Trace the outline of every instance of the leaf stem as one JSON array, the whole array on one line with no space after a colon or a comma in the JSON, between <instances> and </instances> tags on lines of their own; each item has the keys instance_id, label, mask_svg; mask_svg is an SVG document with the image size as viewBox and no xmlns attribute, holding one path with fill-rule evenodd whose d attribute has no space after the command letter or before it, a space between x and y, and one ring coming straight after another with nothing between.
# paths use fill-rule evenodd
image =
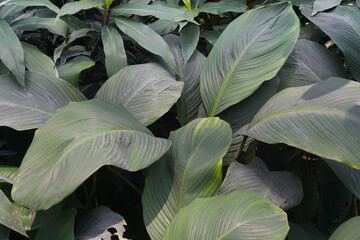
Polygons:
<instances>
[{"instance_id":1,"label":"leaf stem","mask_svg":"<svg viewBox=\"0 0 360 240\"><path fill-rule=\"evenodd\" d=\"M138 193L141 195L142 193L137 187L126 178L117 171L112 168L111 166L107 166L107 169L111 172L118 176L119 177L131 187Z\"/></svg>"},{"instance_id":2,"label":"leaf stem","mask_svg":"<svg viewBox=\"0 0 360 240\"><path fill-rule=\"evenodd\" d=\"M242 141L238 149L234 158L234 161L238 161L239 163L241 152L242 154L243 149L248 138L248 136L244 136Z\"/></svg>"}]
</instances>

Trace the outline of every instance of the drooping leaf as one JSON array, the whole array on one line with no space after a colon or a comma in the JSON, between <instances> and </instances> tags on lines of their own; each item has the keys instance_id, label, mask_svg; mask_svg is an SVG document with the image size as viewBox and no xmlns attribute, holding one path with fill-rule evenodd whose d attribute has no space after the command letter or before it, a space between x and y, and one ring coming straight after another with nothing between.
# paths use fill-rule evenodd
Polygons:
<instances>
[{"instance_id":1,"label":"drooping leaf","mask_svg":"<svg viewBox=\"0 0 360 240\"><path fill-rule=\"evenodd\" d=\"M289 221L290 229L287 237L288 239L289 240L325 240L325 239L321 232L313 226L309 225L301 224L297 224L290 222Z\"/></svg>"},{"instance_id":2,"label":"drooping leaf","mask_svg":"<svg viewBox=\"0 0 360 240\"><path fill-rule=\"evenodd\" d=\"M21 42L24 51L25 61L25 65L29 70L33 72L37 72L50 75L56 77L58 77L58 73L54 63L51 59L51 58L46 55L40 51L37 47L31 44L25 42Z\"/></svg>"},{"instance_id":3,"label":"drooping leaf","mask_svg":"<svg viewBox=\"0 0 360 240\"><path fill-rule=\"evenodd\" d=\"M5 181L11 184L13 184L16 179L19 167L5 166L0 166L0 179Z\"/></svg>"},{"instance_id":4,"label":"drooping leaf","mask_svg":"<svg viewBox=\"0 0 360 240\"><path fill-rule=\"evenodd\" d=\"M313 17L316 13L324 11L332 8L338 6L341 2L343 0L315 0L314 2L312 14Z\"/></svg>"},{"instance_id":5,"label":"drooping leaf","mask_svg":"<svg viewBox=\"0 0 360 240\"><path fill-rule=\"evenodd\" d=\"M125 17L115 17L114 19L116 24L119 28L119 29L132 38L140 45L149 51L157 55L161 56L164 60L171 68L175 69L175 62L168 45L166 43L157 33L148 26L144 24Z\"/></svg>"},{"instance_id":6,"label":"drooping leaf","mask_svg":"<svg viewBox=\"0 0 360 240\"><path fill-rule=\"evenodd\" d=\"M160 19L148 25L150 27L158 34L160 35L164 35L169 33L173 31L177 28L178 24L177 22L174 22L166 20L162 20Z\"/></svg>"},{"instance_id":7,"label":"drooping leaf","mask_svg":"<svg viewBox=\"0 0 360 240\"><path fill-rule=\"evenodd\" d=\"M126 66L127 66L127 59L124 46L122 37L121 36L117 30L113 27L107 26L105 26L102 30L101 34L105 56L105 64L108 78L112 76Z\"/></svg>"},{"instance_id":8,"label":"drooping leaf","mask_svg":"<svg viewBox=\"0 0 360 240\"><path fill-rule=\"evenodd\" d=\"M57 111L55 115L37 130L34 139L21 164L18 176L12 190L12 197L17 203L35 210L46 210L63 199L71 193L93 173L103 165L113 165L131 171L137 171L150 165L164 154L170 146L170 141L163 139L155 138L149 130L141 124L119 104L110 104L98 99L88 101L73 103Z\"/></svg>"},{"instance_id":9,"label":"drooping leaf","mask_svg":"<svg viewBox=\"0 0 360 240\"><path fill-rule=\"evenodd\" d=\"M169 110L173 106L180 96L183 87L183 83L177 82L167 70L155 63L148 63L129 66L124 68L107 80L98 92L96 97L112 103L120 103L137 119L144 125L148 125L154 122Z\"/></svg>"},{"instance_id":10,"label":"drooping leaf","mask_svg":"<svg viewBox=\"0 0 360 240\"><path fill-rule=\"evenodd\" d=\"M34 240L50 240L48 239L57 240L74 240L74 229L75 217L77 213L77 210L73 208L69 208L60 211L53 216L46 222L40 227L35 236Z\"/></svg>"},{"instance_id":11,"label":"drooping leaf","mask_svg":"<svg viewBox=\"0 0 360 240\"><path fill-rule=\"evenodd\" d=\"M7 126L19 130L24 130L38 128L60 108L64 107L71 101L82 101L86 99L79 91L63 80L47 75L31 72L26 72L26 89L21 87L8 75L1 75L0 94L0 106L2 114L0 116L0 126Z\"/></svg>"},{"instance_id":12,"label":"drooping leaf","mask_svg":"<svg viewBox=\"0 0 360 240\"><path fill-rule=\"evenodd\" d=\"M91 210L84 216L80 220L80 221L75 230L75 240L88 240L111 239L111 233L106 229L114 228L121 240L123 239L122 236L125 230L124 225L126 225L124 218L119 214L104 206L101 206Z\"/></svg>"},{"instance_id":13,"label":"drooping leaf","mask_svg":"<svg viewBox=\"0 0 360 240\"><path fill-rule=\"evenodd\" d=\"M184 62L184 66L193 54L197 46L199 40L200 32L199 26L192 24L190 24L183 28L183 29L180 33L180 40L181 50Z\"/></svg>"},{"instance_id":14,"label":"drooping leaf","mask_svg":"<svg viewBox=\"0 0 360 240\"><path fill-rule=\"evenodd\" d=\"M13 74L22 87L25 87L25 75L24 54L23 49L19 40L16 35L6 21L0 19L0 50L1 48L0 55L0 59L4 64Z\"/></svg>"},{"instance_id":15,"label":"drooping leaf","mask_svg":"<svg viewBox=\"0 0 360 240\"><path fill-rule=\"evenodd\" d=\"M85 0L81 0L79 1L73 2L69 2L63 5L60 10L57 17L59 17L65 15L71 15L76 13L82 10L87 10L93 8L102 6L104 4L100 1Z\"/></svg>"},{"instance_id":16,"label":"drooping leaf","mask_svg":"<svg viewBox=\"0 0 360 240\"><path fill-rule=\"evenodd\" d=\"M62 65L58 66L59 77L65 80L77 88L79 85L80 72L91 67L96 63L88 57L84 56L79 56L70 60L66 63Z\"/></svg>"},{"instance_id":17,"label":"drooping leaf","mask_svg":"<svg viewBox=\"0 0 360 240\"><path fill-rule=\"evenodd\" d=\"M360 168L360 150L358 147L358 137L360 133L360 107L359 103L360 83L340 78L331 78L313 85L301 87L285 89L276 95L267 102L254 118L249 128L244 134L268 143L284 143L304 150L314 154L341 162L356 168Z\"/></svg>"},{"instance_id":18,"label":"drooping leaf","mask_svg":"<svg viewBox=\"0 0 360 240\"><path fill-rule=\"evenodd\" d=\"M208 198L198 198L184 208L178 213L170 224L165 233L164 240L204 240L227 239L262 239L270 240L285 239L289 228L288 225L286 215L283 211L267 200L257 194L247 191L239 191L223 196L219 196Z\"/></svg>"},{"instance_id":19,"label":"drooping leaf","mask_svg":"<svg viewBox=\"0 0 360 240\"><path fill-rule=\"evenodd\" d=\"M289 3L278 3L248 11L232 22L228 26L217 41L207 59L203 70L201 74L200 87L202 99L208 116L213 116L221 112L232 105L236 104L250 95L265 81L271 79L281 67L292 50L296 42L299 32L299 20Z\"/></svg>"},{"instance_id":20,"label":"drooping leaf","mask_svg":"<svg viewBox=\"0 0 360 240\"><path fill-rule=\"evenodd\" d=\"M48 0L6 0L2 2L1 1L0 6L7 5L14 5L28 7L39 6L43 6L48 8L53 11L57 13L59 10L59 8Z\"/></svg>"},{"instance_id":21,"label":"drooping leaf","mask_svg":"<svg viewBox=\"0 0 360 240\"><path fill-rule=\"evenodd\" d=\"M12 23L12 28L15 30L31 31L36 30L40 28L45 28L51 32L62 36L66 38L68 34L68 26L64 21L60 19L56 20L55 18L44 18L33 16L34 17L30 17L23 19L21 19Z\"/></svg>"},{"instance_id":22,"label":"drooping leaf","mask_svg":"<svg viewBox=\"0 0 360 240\"><path fill-rule=\"evenodd\" d=\"M199 12L202 12L214 14L221 14L227 12L245 12L247 8L246 3L246 1L228 0L221 0L223 1L215 2L210 2L206 3L199 8Z\"/></svg>"},{"instance_id":23,"label":"drooping leaf","mask_svg":"<svg viewBox=\"0 0 360 240\"><path fill-rule=\"evenodd\" d=\"M26 8L22 6L12 5L4 5L6 6L2 6L0 10L0 18L4 20L8 23L10 24L17 16L17 15L22 13L22 11Z\"/></svg>"},{"instance_id":24,"label":"drooping leaf","mask_svg":"<svg viewBox=\"0 0 360 240\"><path fill-rule=\"evenodd\" d=\"M360 65L358 64L360 60L360 9L355 6L338 6L334 9L328 12L323 12L319 13L312 17L311 16L311 9L303 5L300 9L303 15L316 25L330 37L342 51L344 54L346 63L354 77L360 82Z\"/></svg>"},{"instance_id":25,"label":"drooping leaf","mask_svg":"<svg viewBox=\"0 0 360 240\"><path fill-rule=\"evenodd\" d=\"M196 119L180 129L171 133L170 138L172 145L168 153L155 165L147 176L146 183L142 197L144 221L146 228L152 239L162 239L164 233L167 227L177 213L196 198L213 196L219 188L222 180L221 166L221 161L222 157L226 152L231 140L231 131L229 125L225 122L216 118L205 118L203 119Z\"/></svg>"},{"instance_id":26,"label":"drooping leaf","mask_svg":"<svg viewBox=\"0 0 360 240\"><path fill-rule=\"evenodd\" d=\"M273 202L277 206L285 210L287 210L299 204L303 196L301 181L294 173L281 171L270 172L264 162L259 158L257 157L252 159L249 165L245 165L234 161L229 167L226 176L219 192L219 195L226 195L235 191L244 190L248 190L258 194Z\"/></svg>"},{"instance_id":27,"label":"drooping leaf","mask_svg":"<svg viewBox=\"0 0 360 240\"><path fill-rule=\"evenodd\" d=\"M339 226L329 239L330 240L335 240L352 239L356 239L360 238L360 232L358 231L360 224L360 216L357 216L350 219L344 223Z\"/></svg>"},{"instance_id":28,"label":"drooping leaf","mask_svg":"<svg viewBox=\"0 0 360 240\"><path fill-rule=\"evenodd\" d=\"M341 77L346 78L347 76L342 63L336 55L331 51L314 42L303 39L299 39L292 52L279 72L279 76L281 80L280 85L280 90L291 87L303 86L313 84L325 80L330 77Z\"/></svg>"},{"instance_id":29,"label":"drooping leaf","mask_svg":"<svg viewBox=\"0 0 360 240\"><path fill-rule=\"evenodd\" d=\"M0 192L0 224L1 224L13 230L18 232L23 235L27 237L27 235L18 216L13 207L10 201L2 191L1 189Z\"/></svg>"}]
</instances>

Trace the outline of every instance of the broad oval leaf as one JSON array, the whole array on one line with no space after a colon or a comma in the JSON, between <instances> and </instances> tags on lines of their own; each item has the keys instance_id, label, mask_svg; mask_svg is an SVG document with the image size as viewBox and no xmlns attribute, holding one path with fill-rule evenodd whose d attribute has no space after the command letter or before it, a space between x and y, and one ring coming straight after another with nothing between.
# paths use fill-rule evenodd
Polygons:
<instances>
[{"instance_id":1,"label":"broad oval leaf","mask_svg":"<svg viewBox=\"0 0 360 240\"><path fill-rule=\"evenodd\" d=\"M233 239L253 239L274 240L285 239L289 228L286 215L283 211L267 200L257 194L247 191L239 191L223 196L219 196L208 198L199 198L195 200L177 214L167 229L163 240L210 240Z\"/></svg>"},{"instance_id":2,"label":"broad oval leaf","mask_svg":"<svg viewBox=\"0 0 360 240\"><path fill-rule=\"evenodd\" d=\"M247 135L268 143L283 143L303 149L314 154L341 162L356 168L360 168L360 151L359 147L360 121L360 104L359 99L360 87L360 83L340 78L330 78L314 85L285 89L270 99L260 110L254 118L248 130L243 133Z\"/></svg>"},{"instance_id":3,"label":"broad oval leaf","mask_svg":"<svg viewBox=\"0 0 360 240\"><path fill-rule=\"evenodd\" d=\"M222 158L230 144L231 138L231 129L227 123L217 118L206 118L202 119L196 119L180 129L171 133L170 138L172 145L168 153L155 165L147 176L146 183L142 197L144 221L146 228L152 239L162 239L164 233L167 227L177 213L196 198L213 196L220 187L222 179Z\"/></svg>"},{"instance_id":4,"label":"broad oval leaf","mask_svg":"<svg viewBox=\"0 0 360 240\"><path fill-rule=\"evenodd\" d=\"M57 111L55 115L37 130L33 141L22 162L17 179L12 190L12 197L17 203L35 210L39 209L46 210L63 199L71 193L93 173L103 165L113 165L131 171L136 171L147 167L163 155L170 146L170 141L154 137L151 132L133 117L119 104L110 104L98 99L88 101L73 103Z\"/></svg>"},{"instance_id":5,"label":"broad oval leaf","mask_svg":"<svg viewBox=\"0 0 360 240\"><path fill-rule=\"evenodd\" d=\"M24 52L20 42L16 35L6 21L0 19L0 32L1 30L0 39L0 59L4 64L13 74L22 87L25 87L25 71L24 56Z\"/></svg>"},{"instance_id":6,"label":"broad oval leaf","mask_svg":"<svg viewBox=\"0 0 360 240\"><path fill-rule=\"evenodd\" d=\"M264 162L259 158L257 157L251 160L250 164L246 165L236 162L232 163L229 167L226 176L219 192L220 195L225 195L235 191L244 190L248 190L258 194L273 202L277 206L281 208L285 211L299 204L303 196L302 185L300 180L294 173L281 171L270 172Z\"/></svg>"},{"instance_id":7,"label":"broad oval leaf","mask_svg":"<svg viewBox=\"0 0 360 240\"><path fill-rule=\"evenodd\" d=\"M360 216L355 216L357 217L354 217L344 223L340 225L330 237L329 240L335 240L354 239L359 239L360 237L360 233L358 230L360 226Z\"/></svg>"},{"instance_id":8,"label":"broad oval leaf","mask_svg":"<svg viewBox=\"0 0 360 240\"><path fill-rule=\"evenodd\" d=\"M210 53L206 61L205 66L201 74L200 87L202 99L208 116L213 116L221 112L232 105L236 104L250 95L265 81L273 78L283 64L295 45L299 32L299 20L294 12L290 3L278 3L248 11L232 22L225 30L219 38Z\"/></svg>"},{"instance_id":9,"label":"broad oval leaf","mask_svg":"<svg viewBox=\"0 0 360 240\"><path fill-rule=\"evenodd\" d=\"M313 84L325 80L330 77L341 77L346 78L347 76L343 64L337 56L331 51L322 46L317 43L303 39L299 39L292 52L286 61L284 65L280 70L278 76L281 78L279 90L291 87L303 86Z\"/></svg>"},{"instance_id":10,"label":"broad oval leaf","mask_svg":"<svg viewBox=\"0 0 360 240\"><path fill-rule=\"evenodd\" d=\"M137 119L144 125L148 125L154 122L169 110L173 106L180 96L183 87L183 83L175 81L171 74L165 69L158 64L154 63L148 63L146 64L141 64L125 67L105 82L105 83L97 93L96 97L112 103L120 103Z\"/></svg>"},{"instance_id":11,"label":"broad oval leaf","mask_svg":"<svg viewBox=\"0 0 360 240\"><path fill-rule=\"evenodd\" d=\"M210 2L206 3L199 8L199 12L202 12L214 14L221 14L227 12L245 12L247 8L246 3L246 1L228 0L221 0L223 1L215 2Z\"/></svg>"},{"instance_id":12,"label":"broad oval leaf","mask_svg":"<svg viewBox=\"0 0 360 240\"><path fill-rule=\"evenodd\" d=\"M351 72L356 79L360 82L360 65L358 64L360 61L360 9L355 6L338 6L334 9L328 12L323 12L319 13L312 17L311 16L311 10L309 7L303 6L300 9L303 15L316 25L330 37L342 51L345 56L345 60Z\"/></svg>"},{"instance_id":13,"label":"broad oval leaf","mask_svg":"<svg viewBox=\"0 0 360 240\"><path fill-rule=\"evenodd\" d=\"M5 166L0 166L0 179L5 181L11 184L13 184L16 179L19 167Z\"/></svg>"},{"instance_id":14,"label":"broad oval leaf","mask_svg":"<svg viewBox=\"0 0 360 240\"><path fill-rule=\"evenodd\" d=\"M108 208L109 207L101 206L91 210L85 215L81 218L75 230L75 240L88 240L111 239L111 233L106 229L113 228L117 231L120 240L123 240L122 235L125 231L124 225L127 225L123 217L117 213Z\"/></svg>"},{"instance_id":15,"label":"broad oval leaf","mask_svg":"<svg viewBox=\"0 0 360 240\"><path fill-rule=\"evenodd\" d=\"M0 116L0 126L7 126L19 130L24 130L37 128L45 122L60 108L64 107L71 101L81 101L86 100L85 96L72 86L63 80L44 74L31 72L26 72L26 90L20 86L8 75L0 75L0 108L2 113Z\"/></svg>"},{"instance_id":16,"label":"broad oval leaf","mask_svg":"<svg viewBox=\"0 0 360 240\"><path fill-rule=\"evenodd\" d=\"M74 86L77 87L79 86L80 73L84 70L89 68L95 65L94 61L88 57L84 56L79 56L70 60L66 63L62 65L58 66L59 77L65 80Z\"/></svg>"},{"instance_id":17,"label":"broad oval leaf","mask_svg":"<svg viewBox=\"0 0 360 240\"><path fill-rule=\"evenodd\" d=\"M316 13L321 12L334 7L338 6L342 1L343 0L315 0L314 2L312 14L313 17Z\"/></svg>"}]
</instances>

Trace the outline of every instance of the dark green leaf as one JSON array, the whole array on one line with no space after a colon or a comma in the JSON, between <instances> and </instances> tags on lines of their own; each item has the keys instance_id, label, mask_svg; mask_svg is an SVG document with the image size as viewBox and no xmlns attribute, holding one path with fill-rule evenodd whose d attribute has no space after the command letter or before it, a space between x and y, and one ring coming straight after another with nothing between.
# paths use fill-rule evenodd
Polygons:
<instances>
[{"instance_id":1,"label":"dark green leaf","mask_svg":"<svg viewBox=\"0 0 360 240\"><path fill-rule=\"evenodd\" d=\"M341 2L343 0L315 0L314 2L312 14L313 17L316 13L321 12L334 7L338 6Z\"/></svg>"},{"instance_id":2,"label":"dark green leaf","mask_svg":"<svg viewBox=\"0 0 360 240\"><path fill-rule=\"evenodd\" d=\"M62 65L58 66L59 77L65 80L77 88L79 85L80 72L91 67L96 63L88 57L84 56L79 56L70 60L66 63Z\"/></svg>"},{"instance_id":3,"label":"dark green leaf","mask_svg":"<svg viewBox=\"0 0 360 240\"><path fill-rule=\"evenodd\" d=\"M199 40L200 32L199 26L192 24L190 24L183 28L183 29L180 33L180 44L184 63L184 66L193 54L197 46Z\"/></svg>"},{"instance_id":4,"label":"dark green leaf","mask_svg":"<svg viewBox=\"0 0 360 240\"><path fill-rule=\"evenodd\" d=\"M57 7L52 3L48 0L6 0L1 3L0 2L0 6L7 5L14 5L27 7L38 6L44 6L57 13L59 10L59 8Z\"/></svg>"}]
</instances>

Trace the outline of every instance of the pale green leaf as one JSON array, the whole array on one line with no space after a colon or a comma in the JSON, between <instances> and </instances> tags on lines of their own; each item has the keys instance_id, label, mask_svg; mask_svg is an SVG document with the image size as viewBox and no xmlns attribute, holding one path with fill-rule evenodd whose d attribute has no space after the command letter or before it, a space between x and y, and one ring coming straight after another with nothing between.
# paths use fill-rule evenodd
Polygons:
<instances>
[{"instance_id":1,"label":"pale green leaf","mask_svg":"<svg viewBox=\"0 0 360 240\"><path fill-rule=\"evenodd\" d=\"M224 31L212 49L207 59L200 78L200 87L202 99L208 116L213 116L221 112L227 108L241 101L250 95L265 81L273 78L278 71L282 66L294 47L299 34L299 20L289 3L277 3L248 11L232 22L228 26Z\"/></svg>"},{"instance_id":2,"label":"pale green leaf","mask_svg":"<svg viewBox=\"0 0 360 240\"><path fill-rule=\"evenodd\" d=\"M360 151L359 144L360 124L360 104L359 99L360 87L360 83L340 78L331 78L313 85L286 89L277 94L268 101L256 115L245 134L268 143L282 143L299 148L314 154L341 162L356 168L360 168Z\"/></svg>"},{"instance_id":3,"label":"pale green leaf","mask_svg":"<svg viewBox=\"0 0 360 240\"><path fill-rule=\"evenodd\" d=\"M21 164L18 176L12 190L12 197L17 203L35 210L41 209L45 210L59 202L71 193L93 173L103 165L113 165L131 171L136 171L147 167L163 155L170 146L170 141L153 137L151 132L133 117L119 104L110 104L98 99L88 101L73 103L57 111L55 115L39 128Z\"/></svg>"},{"instance_id":4,"label":"pale green leaf","mask_svg":"<svg viewBox=\"0 0 360 240\"><path fill-rule=\"evenodd\" d=\"M173 106L180 96L184 84L176 81L168 71L161 66L155 63L148 63L129 66L124 68L107 80L98 92L96 97L112 103L120 103L137 119L144 125L149 125L155 121L168 111Z\"/></svg>"},{"instance_id":5,"label":"pale green leaf","mask_svg":"<svg viewBox=\"0 0 360 240\"><path fill-rule=\"evenodd\" d=\"M184 27L180 33L180 42L181 50L184 62L184 66L193 54L197 46L199 40L200 32L199 26L192 24L190 24L185 27Z\"/></svg>"},{"instance_id":6,"label":"pale green leaf","mask_svg":"<svg viewBox=\"0 0 360 240\"><path fill-rule=\"evenodd\" d=\"M57 7L52 3L48 0L5 0L0 3L0 6L7 5L14 5L28 7L39 6L43 6L48 8L53 11L57 13L59 10L59 8Z\"/></svg>"},{"instance_id":7,"label":"pale green leaf","mask_svg":"<svg viewBox=\"0 0 360 240\"><path fill-rule=\"evenodd\" d=\"M232 239L246 240L250 239L273 240L285 239L289 228L286 215L283 211L267 200L257 194L247 191L239 191L223 196L219 196L208 198L201 198L197 199L184 208L178 213L170 224L165 233L163 240L209 240Z\"/></svg>"},{"instance_id":8,"label":"pale green leaf","mask_svg":"<svg viewBox=\"0 0 360 240\"><path fill-rule=\"evenodd\" d=\"M355 216L357 217L354 217L344 223L340 225L330 237L329 240L336 240L355 239L359 239L360 237L360 233L358 230L360 226L360 216Z\"/></svg>"},{"instance_id":9,"label":"pale green leaf","mask_svg":"<svg viewBox=\"0 0 360 240\"><path fill-rule=\"evenodd\" d=\"M40 126L45 122L60 108L64 107L71 101L82 101L86 99L79 91L65 81L51 76L38 73L26 72L26 90L16 83L9 75L0 75L0 108L2 113L0 116L0 126L7 126L18 130L22 130L38 128Z\"/></svg>"},{"instance_id":10,"label":"pale green leaf","mask_svg":"<svg viewBox=\"0 0 360 240\"><path fill-rule=\"evenodd\" d=\"M96 63L88 57L84 56L79 56L70 60L66 63L62 65L58 66L59 77L65 80L77 88L79 85L80 72L91 67Z\"/></svg>"},{"instance_id":11,"label":"pale green leaf","mask_svg":"<svg viewBox=\"0 0 360 240\"><path fill-rule=\"evenodd\" d=\"M104 4L100 1L82 0L74 2L69 2L63 5L60 10L58 14L57 18L64 15L71 15L76 13L82 10L86 10L97 7L100 7Z\"/></svg>"},{"instance_id":12,"label":"pale green leaf","mask_svg":"<svg viewBox=\"0 0 360 240\"><path fill-rule=\"evenodd\" d=\"M191 0L182 0L185 6L190 10L191 10Z\"/></svg>"},{"instance_id":13,"label":"pale green leaf","mask_svg":"<svg viewBox=\"0 0 360 240\"><path fill-rule=\"evenodd\" d=\"M225 122L217 118L206 118L202 119L196 119L180 129L175 131L170 134L170 140L172 140L172 146L168 152L152 169L147 177L143 195L142 194L143 211L145 226L152 239L161 239L168 225L180 210L198 197L207 197L215 195L221 184L222 179L221 160L227 149L230 144L231 138L231 131L229 125Z\"/></svg>"},{"instance_id":14,"label":"pale green leaf","mask_svg":"<svg viewBox=\"0 0 360 240\"><path fill-rule=\"evenodd\" d=\"M127 59L124 46L123 40L120 34L114 27L107 26L103 27L101 34L105 56L105 64L108 78L109 77L111 77L123 68L127 66Z\"/></svg>"},{"instance_id":15,"label":"pale green leaf","mask_svg":"<svg viewBox=\"0 0 360 240\"><path fill-rule=\"evenodd\" d=\"M40 28L45 28L51 32L62 36L66 38L68 34L68 26L64 21L60 19L56 20L55 18L44 18L33 16L34 17L30 17L13 22L11 26L15 30L31 31L36 30Z\"/></svg>"},{"instance_id":16,"label":"pale green leaf","mask_svg":"<svg viewBox=\"0 0 360 240\"><path fill-rule=\"evenodd\" d=\"M19 167L5 166L0 166L0 179L5 181L11 184L13 184L16 179Z\"/></svg>"},{"instance_id":17,"label":"pale green leaf","mask_svg":"<svg viewBox=\"0 0 360 240\"><path fill-rule=\"evenodd\" d=\"M330 9L339 5L342 1L343 0L315 0L314 3L312 12L312 16L314 16L316 13L321 12Z\"/></svg>"},{"instance_id":18,"label":"pale green leaf","mask_svg":"<svg viewBox=\"0 0 360 240\"><path fill-rule=\"evenodd\" d=\"M0 58L3 63L13 74L22 87L26 86L25 85L25 75L24 54L23 49L19 40L16 35L11 28L4 20L0 19L0 50L1 48L0 54Z\"/></svg>"},{"instance_id":19,"label":"pale green leaf","mask_svg":"<svg viewBox=\"0 0 360 240\"><path fill-rule=\"evenodd\" d=\"M246 3L236 0L221 0L223 1L215 2L210 2L206 3L199 8L199 12L202 12L214 14L221 14L227 12L245 12L247 8Z\"/></svg>"}]
</instances>

